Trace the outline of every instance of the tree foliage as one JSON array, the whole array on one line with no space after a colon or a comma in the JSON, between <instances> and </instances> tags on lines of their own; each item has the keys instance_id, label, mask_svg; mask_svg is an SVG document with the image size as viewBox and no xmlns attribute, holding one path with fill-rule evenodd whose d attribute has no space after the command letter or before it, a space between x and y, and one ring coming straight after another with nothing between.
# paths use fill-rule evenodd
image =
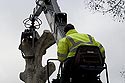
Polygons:
<instances>
[{"instance_id":1,"label":"tree foliage","mask_svg":"<svg viewBox=\"0 0 125 83\"><path fill-rule=\"evenodd\" d=\"M85 0L85 2L87 6L87 8L88 8L93 11L96 12L97 12L97 11L102 13L105 14L109 13L112 17L113 15L113 18L117 19L120 23L121 22L125 21L125 0Z\"/></svg>"}]
</instances>

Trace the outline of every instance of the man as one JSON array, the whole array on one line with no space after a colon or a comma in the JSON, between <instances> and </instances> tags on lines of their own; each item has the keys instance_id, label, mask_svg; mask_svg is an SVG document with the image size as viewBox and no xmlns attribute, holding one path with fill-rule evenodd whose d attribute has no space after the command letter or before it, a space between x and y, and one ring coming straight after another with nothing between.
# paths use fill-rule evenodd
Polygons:
<instances>
[{"instance_id":1,"label":"man","mask_svg":"<svg viewBox=\"0 0 125 83\"><path fill-rule=\"evenodd\" d=\"M105 51L103 46L98 42L90 35L86 34L82 34L77 32L72 24L67 24L64 29L64 31L66 35L67 36L59 40L58 44L57 49L58 58L61 62L66 62L66 64L64 63L64 68L62 72L62 73L61 77L62 75L61 83L66 83L71 79L68 79L69 72L68 70L70 66L68 66L72 64L72 61L70 61L66 60L69 59L71 60L72 57L75 56L76 51L79 46L83 45L98 46L102 54L103 58L105 58Z\"/></svg>"}]
</instances>

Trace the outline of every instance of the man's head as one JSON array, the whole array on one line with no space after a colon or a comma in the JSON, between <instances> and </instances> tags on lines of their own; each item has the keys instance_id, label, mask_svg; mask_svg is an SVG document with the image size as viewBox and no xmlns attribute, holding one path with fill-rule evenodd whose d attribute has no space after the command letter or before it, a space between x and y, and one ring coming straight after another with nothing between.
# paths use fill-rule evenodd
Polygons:
<instances>
[{"instance_id":1,"label":"man's head","mask_svg":"<svg viewBox=\"0 0 125 83\"><path fill-rule=\"evenodd\" d=\"M74 29L75 29L73 25L71 24L67 24L64 29L64 31L66 34L69 30Z\"/></svg>"}]
</instances>

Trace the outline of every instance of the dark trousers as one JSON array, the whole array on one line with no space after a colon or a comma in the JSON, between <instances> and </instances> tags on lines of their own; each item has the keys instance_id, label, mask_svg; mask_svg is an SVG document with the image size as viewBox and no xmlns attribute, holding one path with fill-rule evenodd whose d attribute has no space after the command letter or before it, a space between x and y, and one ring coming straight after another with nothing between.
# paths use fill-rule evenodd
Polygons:
<instances>
[{"instance_id":1,"label":"dark trousers","mask_svg":"<svg viewBox=\"0 0 125 83\"><path fill-rule=\"evenodd\" d=\"M71 71L73 64L74 58L72 57L70 58L69 58L64 62L64 66L61 73L60 83L70 83L70 79L72 71Z\"/></svg>"}]
</instances>

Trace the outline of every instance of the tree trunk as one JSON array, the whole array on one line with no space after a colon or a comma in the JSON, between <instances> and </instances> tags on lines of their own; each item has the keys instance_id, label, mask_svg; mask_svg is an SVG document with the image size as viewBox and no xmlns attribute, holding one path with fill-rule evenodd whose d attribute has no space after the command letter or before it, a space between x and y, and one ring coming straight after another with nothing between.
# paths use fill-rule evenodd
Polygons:
<instances>
[{"instance_id":1,"label":"tree trunk","mask_svg":"<svg viewBox=\"0 0 125 83\"><path fill-rule=\"evenodd\" d=\"M42 64L42 58L45 53L46 53L46 49L48 48L55 43L55 41L53 35L47 30L45 30L40 38L34 42L34 49L32 49L32 45L31 41L27 40L24 41L20 44L19 49L23 52L26 57L29 56L33 56L33 58L28 58L30 59L25 58L26 63L25 70L25 71L20 73L20 79L26 83L45 83L47 79L47 66L43 67ZM49 65L49 76L55 71L55 67L54 63L51 62Z\"/></svg>"}]
</instances>

